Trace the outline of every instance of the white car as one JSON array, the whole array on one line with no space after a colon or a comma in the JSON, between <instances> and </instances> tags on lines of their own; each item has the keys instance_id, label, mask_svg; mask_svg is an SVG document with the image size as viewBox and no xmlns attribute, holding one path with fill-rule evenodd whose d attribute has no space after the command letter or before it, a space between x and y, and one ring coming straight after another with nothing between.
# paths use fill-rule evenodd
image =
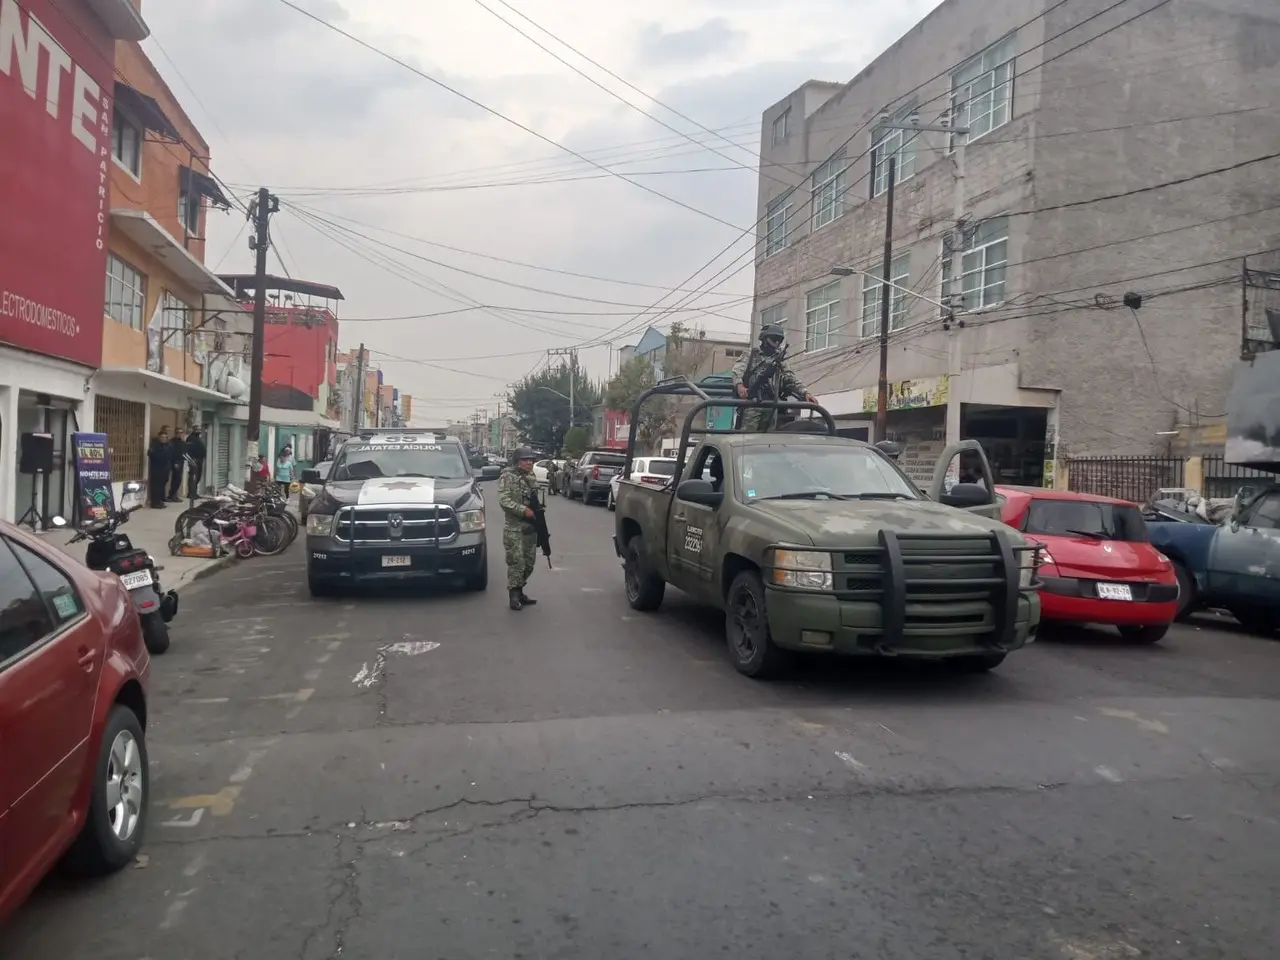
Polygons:
<instances>
[{"instance_id":1,"label":"white car","mask_svg":"<svg viewBox=\"0 0 1280 960\"><path fill-rule=\"evenodd\" d=\"M673 479L677 462L676 458L662 457L641 457L632 459L629 479L636 482L664 486ZM621 475L616 473L610 482L607 505L609 510L615 510L617 493Z\"/></svg>"},{"instance_id":2,"label":"white car","mask_svg":"<svg viewBox=\"0 0 1280 960\"><path fill-rule=\"evenodd\" d=\"M536 483L540 486L545 487L549 486L549 466L554 463L558 470L563 470L566 461L560 460L545 459L534 462L533 472Z\"/></svg>"}]
</instances>

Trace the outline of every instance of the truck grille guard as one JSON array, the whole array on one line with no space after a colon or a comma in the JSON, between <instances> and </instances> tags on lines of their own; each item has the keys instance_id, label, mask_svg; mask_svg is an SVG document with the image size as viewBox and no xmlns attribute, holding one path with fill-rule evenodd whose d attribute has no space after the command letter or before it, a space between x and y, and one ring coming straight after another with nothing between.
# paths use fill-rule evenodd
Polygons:
<instances>
[{"instance_id":1,"label":"truck grille guard","mask_svg":"<svg viewBox=\"0 0 1280 960\"><path fill-rule=\"evenodd\" d=\"M1017 547L1003 530L974 534L904 533L881 530L877 547L849 550L781 544L768 550L763 572L768 589L798 594L835 596L840 601L876 602L881 610L879 653L893 655L895 646L906 635L953 623L983 637L983 643L995 651L1010 649L1015 637L1019 593L1038 590L1044 585L1038 575L1043 547L1034 544ZM774 553L778 549L831 554L831 589L823 590L777 584L773 573L798 569L773 564ZM1034 553L1030 585L1021 587L1022 553Z\"/></svg>"},{"instance_id":2,"label":"truck grille guard","mask_svg":"<svg viewBox=\"0 0 1280 960\"><path fill-rule=\"evenodd\" d=\"M457 516L452 507L442 504L419 504L408 505L347 506L338 510L335 516L333 536L336 541L350 543L353 547L438 546L446 545L456 540L460 532Z\"/></svg>"}]
</instances>

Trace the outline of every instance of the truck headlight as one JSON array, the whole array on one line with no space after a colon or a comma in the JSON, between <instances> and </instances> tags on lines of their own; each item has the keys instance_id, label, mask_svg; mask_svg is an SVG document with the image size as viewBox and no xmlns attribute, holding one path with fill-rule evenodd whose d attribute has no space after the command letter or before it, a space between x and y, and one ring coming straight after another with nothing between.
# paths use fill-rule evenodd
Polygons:
<instances>
[{"instance_id":1,"label":"truck headlight","mask_svg":"<svg viewBox=\"0 0 1280 960\"><path fill-rule=\"evenodd\" d=\"M825 552L788 550L775 550L774 555L772 578L774 585L800 589L831 591L833 586L831 555Z\"/></svg>"},{"instance_id":2,"label":"truck headlight","mask_svg":"<svg viewBox=\"0 0 1280 960\"><path fill-rule=\"evenodd\" d=\"M1026 589L1031 586L1036 568L1036 557L1037 551L1033 549L1019 551L1020 568L1019 575L1019 588Z\"/></svg>"},{"instance_id":3,"label":"truck headlight","mask_svg":"<svg viewBox=\"0 0 1280 960\"><path fill-rule=\"evenodd\" d=\"M483 508L477 510L463 511L458 514L458 519L459 529L461 533L471 533L483 531L485 528L485 517Z\"/></svg>"},{"instance_id":4,"label":"truck headlight","mask_svg":"<svg viewBox=\"0 0 1280 960\"><path fill-rule=\"evenodd\" d=\"M306 531L308 536L330 537L332 535L335 517L331 514L321 514L309 513L307 517L307 526Z\"/></svg>"}]
</instances>

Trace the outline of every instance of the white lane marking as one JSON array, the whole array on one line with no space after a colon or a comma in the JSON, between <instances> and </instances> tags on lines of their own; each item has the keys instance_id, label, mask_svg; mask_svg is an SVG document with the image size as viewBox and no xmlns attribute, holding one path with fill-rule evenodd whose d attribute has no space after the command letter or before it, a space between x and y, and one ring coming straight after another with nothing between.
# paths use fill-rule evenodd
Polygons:
<instances>
[{"instance_id":1,"label":"white lane marking","mask_svg":"<svg viewBox=\"0 0 1280 960\"><path fill-rule=\"evenodd\" d=\"M207 863L207 854L201 853L194 858L183 870L183 875L188 878L193 877L202 870Z\"/></svg>"},{"instance_id":2,"label":"white lane marking","mask_svg":"<svg viewBox=\"0 0 1280 960\"><path fill-rule=\"evenodd\" d=\"M603 593L603 588L586 587L581 587L581 592L588 593Z\"/></svg>"},{"instance_id":3,"label":"white lane marking","mask_svg":"<svg viewBox=\"0 0 1280 960\"><path fill-rule=\"evenodd\" d=\"M267 749L258 749L250 752L240 767L229 776L229 782L237 784L241 784L247 781L251 775L255 764L267 753Z\"/></svg>"},{"instance_id":4,"label":"white lane marking","mask_svg":"<svg viewBox=\"0 0 1280 960\"><path fill-rule=\"evenodd\" d=\"M868 771L868 767L859 761L847 752L835 751L835 755L848 767L852 770L859 773Z\"/></svg>"},{"instance_id":5,"label":"white lane marking","mask_svg":"<svg viewBox=\"0 0 1280 960\"><path fill-rule=\"evenodd\" d=\"M181 898L173 901L166 910L165 916L159 926L160 930L165 930L172 929L179 921L183 912L187 906L188 900ZM192 889L191 893L196 892Z\"/></svg>"},{"instance_id":6,"label":"white lane marking","mask_svg":"<svg viewBox=\"0 0 1280 960\"><path fill-rule=\"evenodd\" d=\"M433 641L405 640L387 645L381 649L387 653L409 656L417 656L438 648L441 644Z\"/></svg>"},{"instance_id":7,"label":"white lane marking","mask_svg":"<svg viewBox=\"0 0 1280 960\"><path fill-rule=\"evenodd\" d=\"M331 652L335 651L341 647L342 641L340 640L336 640L328 642L327 646L329 651Z\"/></svg>"},{"instance_id":8,"label":"white lane marking","mask_svg":"<svg viewBox=\"0 0 1280 960\"><path fill-rule=\"evenodd\" d=\"M1103 707L1098 708L1098 712L1105 716L1132 721L1141 729L1162 734L1169 734L1169 728L1162 722L1141 717L1134 711Z\"/></svg>"},{"instance_id":9,"label":"white lane marking","mask_svg":"<svg viewBox=\"0 0 1280 960\"><path fill-rule=\"evenodd\" d=\"M190 704L222 704L230 702L230 699L225 697L216 697L212 698L190 698L183 701Z\"/></svg>"},{"instance_id":10,"label":"white lane marking","mask_svg":"<svg viewBox=\"0 0 1280 960\"><path fill-rule=\"evenodd\" d=\"M1119 783L1123 782L1123 777L1115 770L1107 766L1098 766L1093 770L1097 775L1106 780L1113 783Z\"/></svg>"},{"instance_id":11,"label":"white lane marking","mask_svg":"<svg viewBox=\"0 0 1280 960\"><path fill-rule=\"evenodd\" d=\"M193 828L199 825L203 818L205 812L205 808L201 807L196 809L186 818L178 817L161 822L161 826L181 828Z\"/></svg>"},{"instance_id":12,"label":"white lane marking","mask_svg":"<svg viewBox=\"0 0 1280 960\"><path fill-rule=\"evenodd\" d=\"M317 669L311 669L303 673L304 679L308 682L315 682L321 674L321 670Z\"/></svg>"},{"instance_id":13,"label":"white lane marking","mask_svg":"<svg viewBox=\"0 0 1280 960\"><path fill-rule=\"evenodd\" d=\"M385 662L385 655L380 652L371 669L367 661L363 663L357 673L352 679L352 683L360 688L367 689L371 688L379 679Z\"/></svg>"}]
</instances>

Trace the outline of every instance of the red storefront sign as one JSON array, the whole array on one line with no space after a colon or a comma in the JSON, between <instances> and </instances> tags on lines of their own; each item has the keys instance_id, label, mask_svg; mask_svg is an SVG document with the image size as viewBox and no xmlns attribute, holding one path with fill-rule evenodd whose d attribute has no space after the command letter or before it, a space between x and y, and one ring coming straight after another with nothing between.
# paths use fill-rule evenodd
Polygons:
<instances>
[{"instance_id":1,"label":"red storefront sign","mask_svg":"<svg viewBox=\"0 0 1280 960\"><path fill-rule=\"evenodd\" d=\"M0 0L0 179L0 343L96 367L101 361L109 202L114 43L102 24L79 0Z\"/></svg>"}]
</instances>

